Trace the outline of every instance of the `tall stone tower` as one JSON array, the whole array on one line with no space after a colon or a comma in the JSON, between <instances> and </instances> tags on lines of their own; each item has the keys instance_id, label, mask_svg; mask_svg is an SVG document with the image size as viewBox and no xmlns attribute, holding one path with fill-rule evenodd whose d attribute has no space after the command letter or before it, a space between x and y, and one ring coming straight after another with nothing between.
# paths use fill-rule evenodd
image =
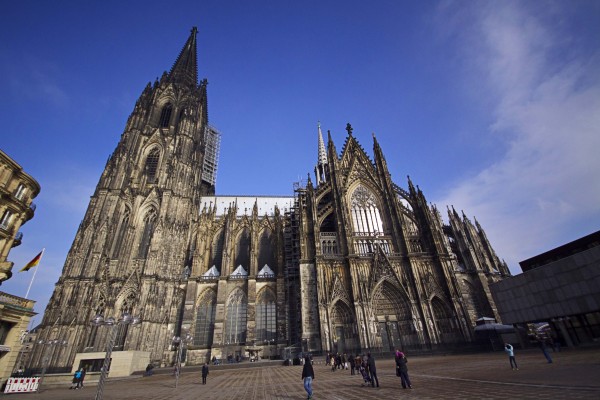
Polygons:
<instances>
[{"instance_id":1,"label":"tall stone tower","mask_svg":"<svg viewBox=\"0 0 600 400\"><path fill-rule=\"evenodd\" d=\"M58 338L68 341L67 347L52 350L49 366L56 369L70 367L77 353L105 350L109 328L91 326L90 321L97 315L120 317L125 311L143 318L141 327L120 326L116 334L115 350L138 350L151 352L151 359L160 359L171 343L172 335L177 335L185 287L184 276L191 266L193 225L198 215L201 196L214 193L215 156L210 157L209 165L205 165L206 138L210 140L214 151L215 130L208 126L206 80L198 84L196 39L197 29L193 28L189 37L170 71L164 73L160 79L146 86L136 103L117 146L107 162L69 252L61 275L46 310L38 337L43 340ZM33 350L31 365L41 365L42 347Z\"/></svg>"}]
</instances>

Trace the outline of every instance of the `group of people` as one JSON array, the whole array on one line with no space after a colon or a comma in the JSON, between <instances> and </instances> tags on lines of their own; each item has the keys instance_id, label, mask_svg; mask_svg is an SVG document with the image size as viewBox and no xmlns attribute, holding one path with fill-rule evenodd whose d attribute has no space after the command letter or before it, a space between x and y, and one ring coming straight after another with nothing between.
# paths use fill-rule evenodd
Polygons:
<instances>
[{"instance_id":1,"label":"group of people","mask_svg":"<svg viewBox=\"0 0 600 400\"><path fill-rule=\"evenodd\" d=\"M361 356L357 354L356 356L336 353L338 354L327 353L326 358L326 365L331 367L332 372L338 369L349 369L352 376L355 375L355 371L359 372L364 382L363 386L379 387L379 384L374 356L369 352ZM408 373L407 358L403 352L397 349L395 353L396 375L401 378L401 384L404 389L412 389L412 385ZM314 371L311 358L307 357L304 360L304 364L302 372L302 378L304 383L304 387L308 395L308 399L312 399L313 392L312 387L312 382L314 379Z\"/></svg>"},{"instance_id":2,"label":"group of people","mask_svg":"<svg viewBox=\"0 0 600 400\"><path fill-rule=\"evenodd\" d=\"M548 363L553 363L553 359L548 351L548 347L551 347L553 351L560 351L560 342L555 341L551 338L540 337L536 337L536 341L538 346L541 350ZM514 347L508 343L504 343L504 349L509 357L509 361L510 365L513 370L519 370L514 353Z\"/></svg>"},{"instance_id":3,"label":"group of people","mask_svg":"<svg viewBox=\"0 0 600 400\"><path fill-rule=\"evenodd\" d=\"M74 373L73 377L72 384L69 389L78 389L83 388L84 378L85 380L86 371L84 367L82 367Z\"/></svg>"}]
</instances>

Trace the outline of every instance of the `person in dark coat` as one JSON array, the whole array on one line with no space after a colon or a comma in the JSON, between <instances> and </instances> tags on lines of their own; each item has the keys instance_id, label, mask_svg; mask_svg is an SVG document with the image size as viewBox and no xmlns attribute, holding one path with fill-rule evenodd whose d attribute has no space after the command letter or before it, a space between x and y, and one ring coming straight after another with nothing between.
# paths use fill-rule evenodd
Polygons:
<instances>
[{"instance_id":1,"label":"person in dark coat","mask_svg":"<svg viewBox=\"0 0 600 400\"><path fill-rule=\"evenodd\" d=\"M307 399L312 399L313 390L312 389L312 380L314 380L314 372L313 368L312 363L309 357L306 357L305 360L302 373L302 378L304 383L304 387L308 395Z\"/></svg>"},{"instance_id":2,"label":"person in dark coat","mask_svg":"<svg viewBox=\"0 0 600 400\"><path fill-rule=\"evenodd\" d=\"M546 344L546 339L544 338L538 338L538 345L543 353L548 363L552 363L553 361L549 353L548 352Z\"/></svg>"},{"instance_id":3,"label":"person in dark coat","mask_svg":"<svg viewBox=\"0 0 600 400\"><path fill-rule=\"evenodd\" d=\"M375 383L379 388L379 384L376 372L376 369L374 357L372 356L370 352L366 355L368 356L368 361L367 361L369 373L371 379L371 383L372 387L375 387Z\"/></svg>"},{"instance_id":4,"label":"person in dark coat","mask_svg":"<svg viewBox=\"0 0 600 400\"><path fill-rule=\"evenodd\" d=\"M203 367L202 368L202 384L206 384L206 380L209 373L209 370L208 363L204 363Z\"/></svg>"},{"instance_id":5,"label":"person in dark coat","mask_svg":"<svg viewBox=\"0 0 600 400\"><path fill-rule=\"evenodd\" d=\"M401 384L404 389L408 388L412 389L411 383L408 374L407 359L403 352L399 352L396 358L397 369L399 370L401 380Z\"/></svg>"},{"instance_id":6,"label":"person in dark coat","mask_svg":"<svg viewBox=\"0 0 600 400\"><path fill-rule=\"evenodd\" d=\"M351 375L355 375L355 356L354 358L352 354L350 354L349 359L348 357L351 373Z\"/></svg>"}]
</instances>

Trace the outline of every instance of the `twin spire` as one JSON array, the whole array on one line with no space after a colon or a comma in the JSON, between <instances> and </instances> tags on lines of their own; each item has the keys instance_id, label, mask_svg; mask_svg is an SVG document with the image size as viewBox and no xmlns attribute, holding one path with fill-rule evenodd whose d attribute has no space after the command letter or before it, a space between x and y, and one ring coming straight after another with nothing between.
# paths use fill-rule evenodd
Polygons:
<instances>
[{"instance_id":1,"label":"twin spire","mask_svg":"<svg viewBox=\"0 0 600 400\"><path fill-rule=\"evenodd\" d=\"M190 35L174 64L169 74L170 81L188 86L196 87L198 83L196 39L197 27L193 27Z\"/></svg>"}]
</instances>

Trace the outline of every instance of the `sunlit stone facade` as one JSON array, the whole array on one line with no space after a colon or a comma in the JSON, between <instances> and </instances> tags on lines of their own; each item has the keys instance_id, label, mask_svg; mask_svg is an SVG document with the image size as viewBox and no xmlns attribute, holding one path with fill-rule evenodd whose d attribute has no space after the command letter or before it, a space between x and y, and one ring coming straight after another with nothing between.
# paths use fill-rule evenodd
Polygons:
<instances>
[{"instance_id":1,"label":"sunlit stone facade","mask_svg":"<svg viewBox=\"0 0 600 400\"><path fill-rule=\"evenodd\" d=\"M141 327L118 328L114 350L149 351L152 360L167 365L173 361L172 336L193 335L185 355L188 364L199 364L213 357L242 356L285 356L294 351L388 351L394 347L423 349L471 342L476 317L497 315L487 285L509 274L505 264L498 259L479 225L449 209L449 224L444 224L436 207L428 205L423 193L409 181L407 190L392 182L382 151L374 138L372 160L355 140L350 126L342 151L338 153L330 136L326 147L319 127L317 134L318 156L315 179L296 185L290 196L215 196L216 163L214 138L206 137L208 129L206 80L197 83L196 34L194 29L170 72L144 89L104 170L66 260L64 268L46 311L38 337L64 337L70 344L52 354L51 367L67 368L78 353L105 350L109 329L89 325L94 315L117 316L126 311L143 317ZM41 351L33 352L33 363L40 363Z\"/></svg>"}]
</instances>

